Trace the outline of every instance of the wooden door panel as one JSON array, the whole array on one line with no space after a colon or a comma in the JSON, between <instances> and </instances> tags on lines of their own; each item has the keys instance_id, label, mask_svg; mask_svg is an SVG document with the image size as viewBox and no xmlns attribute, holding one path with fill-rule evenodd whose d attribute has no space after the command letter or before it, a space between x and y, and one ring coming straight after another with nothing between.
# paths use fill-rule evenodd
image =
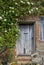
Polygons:
<instances>
[{"instance_id":1,"label":"wooden door panel","mask_svg":"<svg viewBox=\"0 0 44 65\"><path fill-rule=\"evenodd\" d=\"M32 26L26 25L28 26L23 25L25 26L20 26L20 37L17 47L18 47L17 52L18 50L18 54L22 54L25 55L23 54L30 55L32 51L32 38L33 34L32 31L33 33Z\"/></svg>"}]
</instances>

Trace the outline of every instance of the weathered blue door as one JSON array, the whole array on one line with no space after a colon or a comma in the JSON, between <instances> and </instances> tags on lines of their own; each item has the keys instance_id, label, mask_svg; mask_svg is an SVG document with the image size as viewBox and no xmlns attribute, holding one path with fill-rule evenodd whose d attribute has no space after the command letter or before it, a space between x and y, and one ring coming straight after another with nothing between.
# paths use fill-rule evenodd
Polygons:
<instances>
[{"instance_id":1,"label":"weathered blue door","mask_svg":"<svg viewBox=\"0 0 44 65\"><path fill-rule=\"evenodd\" d=\"M30 55L32 52L32 43L33 31L33 27L30 25L20 25L19 30L20 28L20 36L19 40L17 44L17 54L22 55Z\"/></svg>"}]
</instances>

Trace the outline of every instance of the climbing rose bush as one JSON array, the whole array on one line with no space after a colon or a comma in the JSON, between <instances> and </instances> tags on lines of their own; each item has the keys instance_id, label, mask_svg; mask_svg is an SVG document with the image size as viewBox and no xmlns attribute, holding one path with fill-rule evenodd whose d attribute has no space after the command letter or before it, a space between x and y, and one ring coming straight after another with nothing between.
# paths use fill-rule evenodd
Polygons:
<instances>
[{"instance_id":1,"label":"climbing rose bush","mask_svg":"<svg viewBox=\"0 0 44 65\"><path fill-rule=\"evenodd\" d=\"M44 0L34 0L36 1L32 0L28 1L30 0L0 0L0 49L3 47L8 46L6 47L12 48L16 43L17 38L18 40L19 35L19 31L18 26L19 18L25 16L26 16L30 15L28 16L33 15L37 15L44 14Z\"/></svg>"}]
</instances>

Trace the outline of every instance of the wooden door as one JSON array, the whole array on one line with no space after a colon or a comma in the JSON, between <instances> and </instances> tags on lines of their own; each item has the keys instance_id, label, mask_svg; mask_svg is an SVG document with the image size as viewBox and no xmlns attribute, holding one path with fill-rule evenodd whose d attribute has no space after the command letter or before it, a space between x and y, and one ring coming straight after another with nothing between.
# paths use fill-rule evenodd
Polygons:
<instances>
[{"instance_id":1,"label":"wooden door","mask_svg":"<svg viewBox=\"0 0 44 65\"><path fill-rule=\"evenodd\" d=\"M33 45L32 47L33 43L33 26L31 25L20 25L19 30L20 28L20 36L19 40L17 44L17 54L22 55L30 55L31 54L33 50Z\"/></svg>"}]
</instances>

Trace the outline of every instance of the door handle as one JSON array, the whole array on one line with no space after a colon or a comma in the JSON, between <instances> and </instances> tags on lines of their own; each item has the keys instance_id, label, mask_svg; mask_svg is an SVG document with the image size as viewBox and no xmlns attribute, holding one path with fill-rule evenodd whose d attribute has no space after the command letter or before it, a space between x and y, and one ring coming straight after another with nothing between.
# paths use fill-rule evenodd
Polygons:
<instances>
[{"instance_id":1,"label":"door handle","mask_svg":"<svg viewBox=\"0 0 44 65\"><path fill-rule=\"evenodd\" d=\"M25 55L25 51L26 51L24 47L24 53Z\"/></svg>"},{"instance_id":2,"label":"door handle","mask_svg":"<svg viewBox=\"0 0 44 65\"><path fill-rule=\"evenodd\" d=\"M35 37L32 37L32 41L34 38Z\"/></svg>"}]
</instances>

